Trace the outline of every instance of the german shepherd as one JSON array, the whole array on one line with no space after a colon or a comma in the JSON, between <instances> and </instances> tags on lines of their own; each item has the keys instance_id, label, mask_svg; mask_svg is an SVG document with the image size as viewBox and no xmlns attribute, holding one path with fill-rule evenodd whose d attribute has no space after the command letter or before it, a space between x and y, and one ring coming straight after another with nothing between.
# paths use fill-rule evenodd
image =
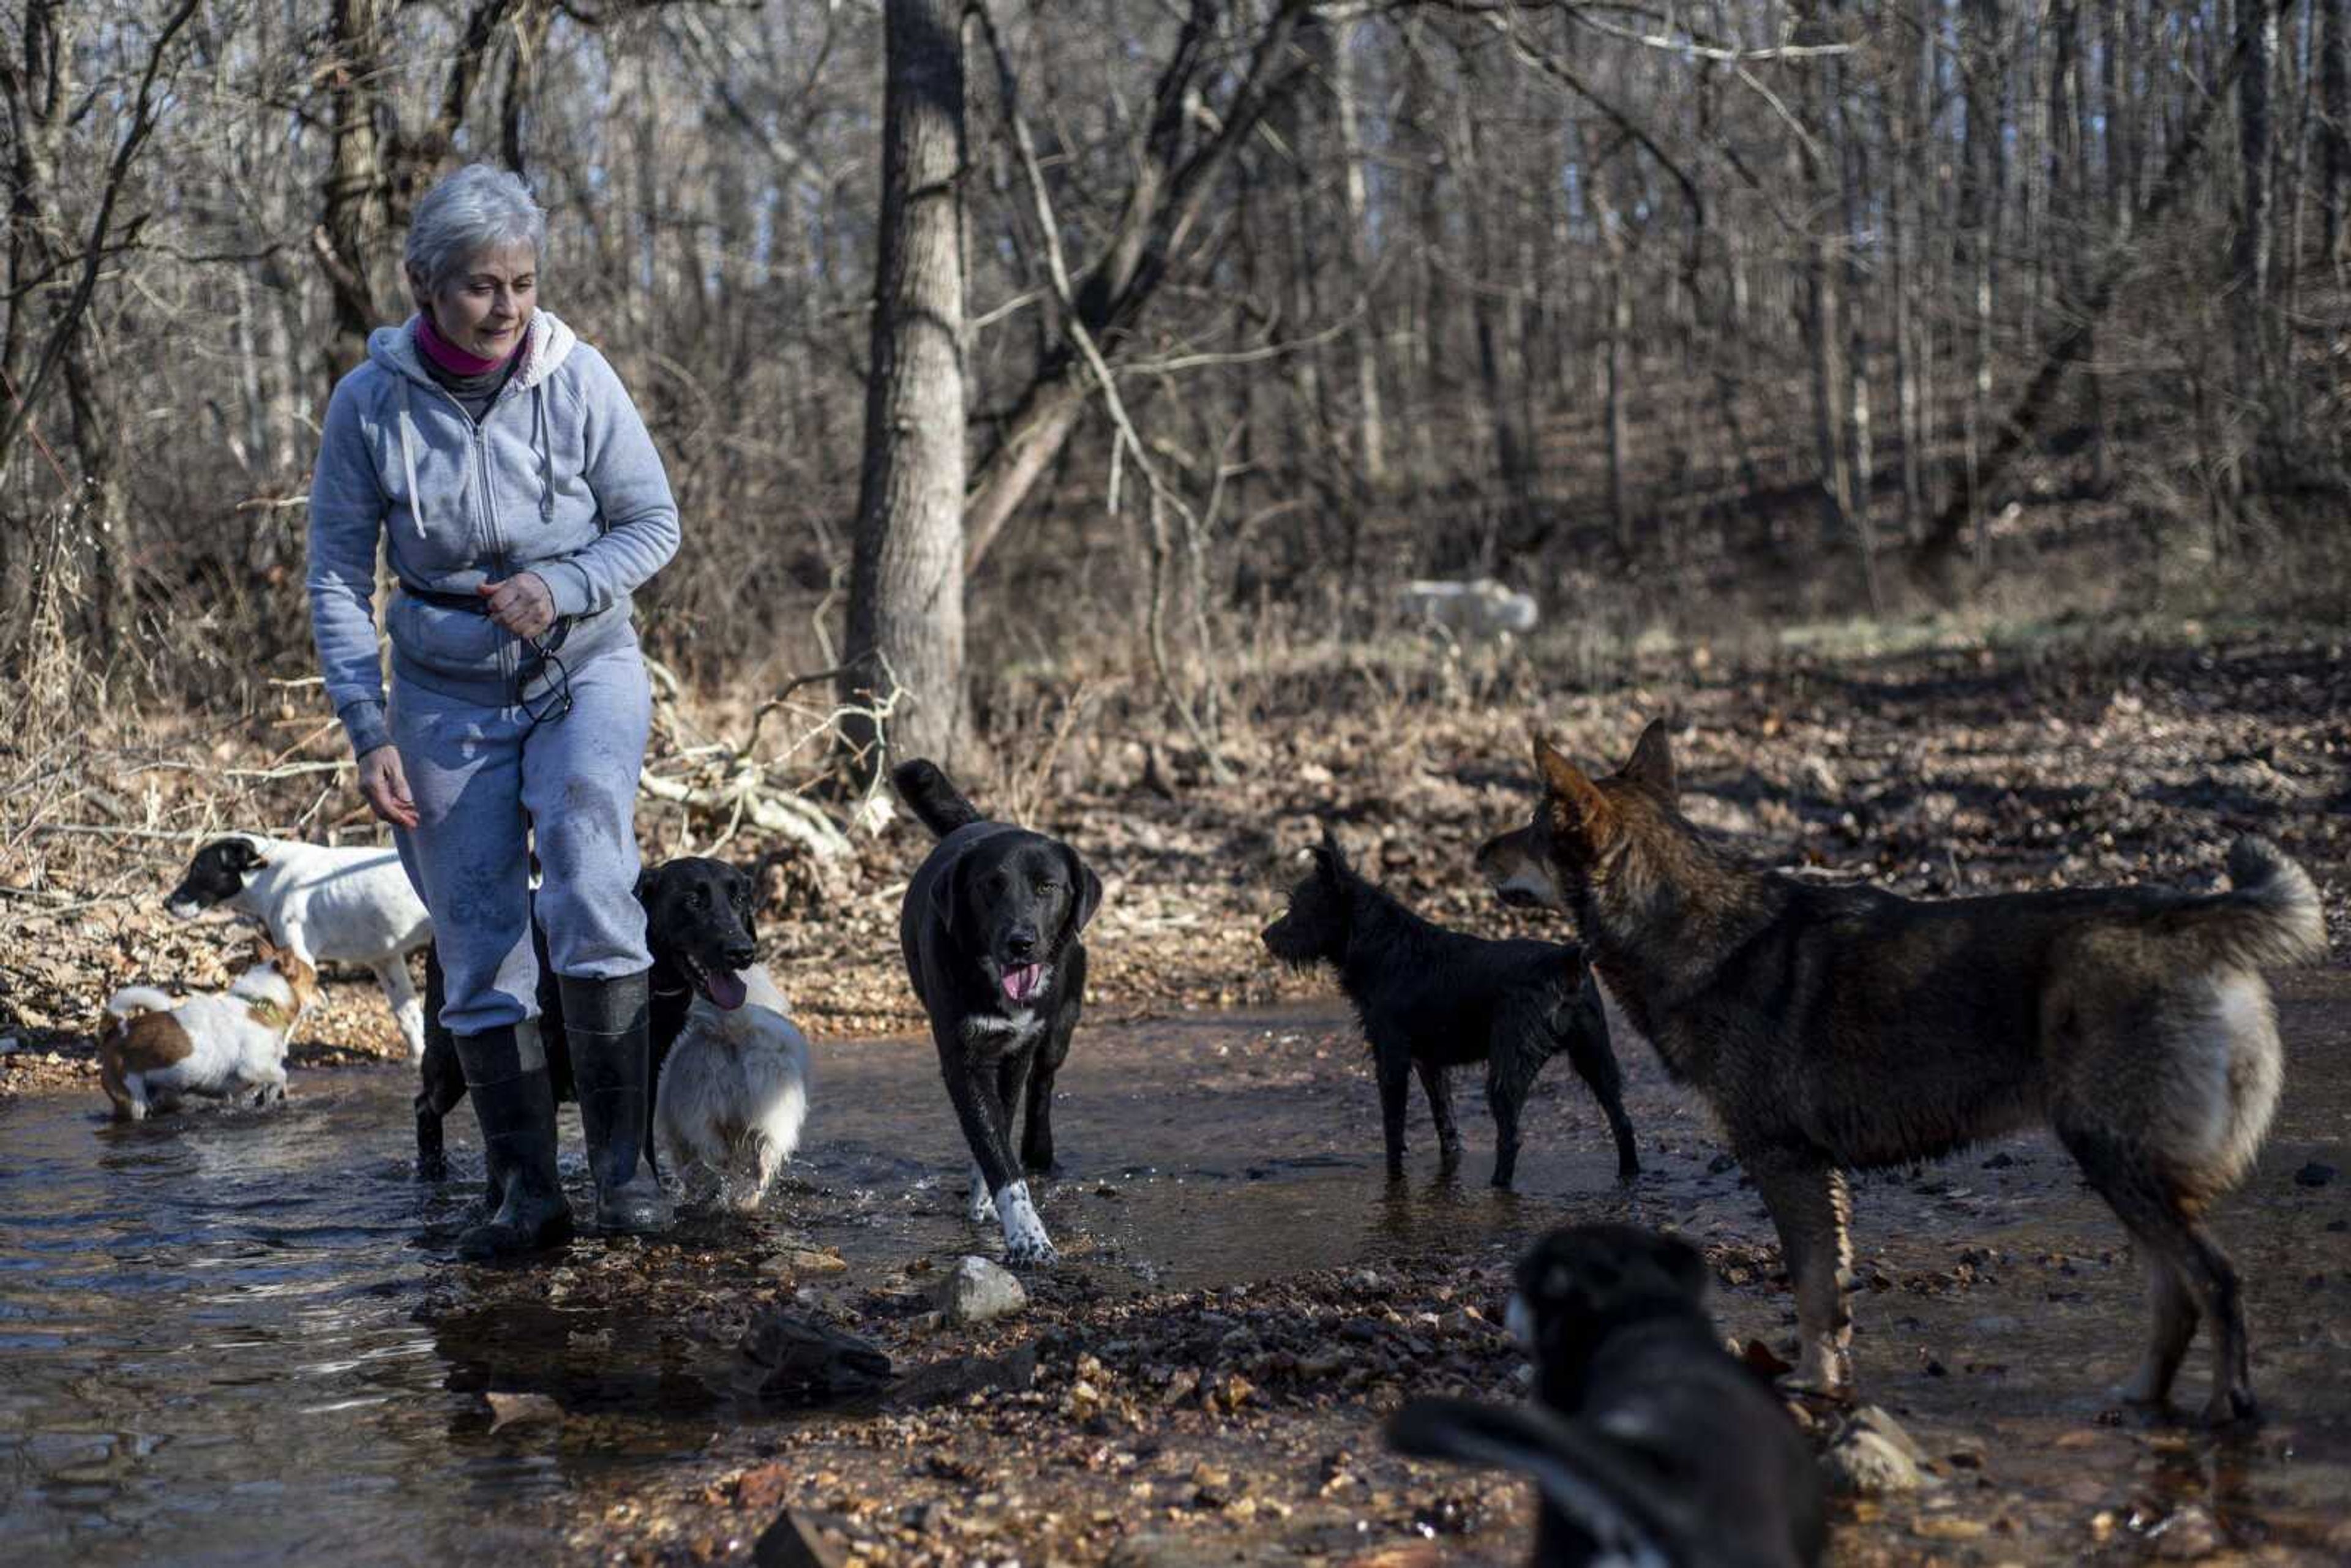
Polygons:
<instances>
[{"instance_id":1,"label":"german shepherd","mask_svg":"<svg viewBox=\"0 0 2351 1568\"><path fill-rule=\"evenodd\" d=\"M2283 1069L2262 967L2315 958L2326 946L2319 900L2308 874L2265 841L2241 838L2227 856L2232 891L2207 895L2152 888L2089 889L1919 903L1869 886L1819 886L1748 866L1702 835L1677 811L1674 765L1663 723L1652 723L1622 768L1595 781L1538 735L1533 750L1545 795L1529 827L1482 845L1478 865L1499 892L1569 911L1606 993L1673 1075L1703 1093L1772 1215L1797 1296L1801 1379L1827 1393L1848 1394L1850 1322L1844 1306L1850 1204L1842 1171L1927 1160L2043 1118L2148 1258L2154 1329L2144 1361L2120 1392L2132 1402L2162 1405L2200 1319L2210 1320L2217 1359L2208 1421L2255 1418L2238 1273L2202 1220L2252 1165L2274 1111Z\"/></svg>"}]
</instances>

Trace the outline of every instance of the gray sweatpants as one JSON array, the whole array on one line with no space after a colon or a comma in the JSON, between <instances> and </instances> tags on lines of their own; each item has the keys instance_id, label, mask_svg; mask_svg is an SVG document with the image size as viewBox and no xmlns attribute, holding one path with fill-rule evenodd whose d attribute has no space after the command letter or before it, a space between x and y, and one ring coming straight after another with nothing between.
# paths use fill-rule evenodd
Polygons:
<instances>
[{"instance_id":1,"label":"gray sweatpants","mask_svg":"<svg viewBox=\"0 0 2351 1568\"><path fill-rule=\"evenodd\" d=\"M395 834L403 864L431 915L446 989L441 1021L454 1033L469 1034L536 1018L538 969L529 931L528 853L534 835L543 876L537 906L557 974L610 979L649 968L643 909L633 892L641 863L633 831L633 806L650 727L651 688L632 640L569 671L574 706L567 716L534 726L519 706L478 706L393 674L388 717L420 821Z\"/></svg>"}]
</instances>

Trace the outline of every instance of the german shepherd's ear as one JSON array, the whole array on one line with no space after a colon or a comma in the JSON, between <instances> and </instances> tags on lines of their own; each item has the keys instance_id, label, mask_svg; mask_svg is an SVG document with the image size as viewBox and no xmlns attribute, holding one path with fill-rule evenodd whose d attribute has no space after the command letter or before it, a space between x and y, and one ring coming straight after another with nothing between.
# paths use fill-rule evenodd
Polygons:
<instances>
[{"instance_id":1,"label":"german shepherd's ear","mask_svg":"<svg viewBox=\"0 0 2351 1568\"><path fill-rule=\"evenodd\" d=\"M1666 720L1653 720L1644 730L1630 758L1620 770L1620 776L1670 805L1677 800L1677 779Z\"/></svg>"},{"instance_id":2,"label":"german shepherd's ear","mask_svg":"<svg viewBox=\"0 0 2351 1568\"><path fill-rule=\"evenodd\" d=\"M1537 731L1533 737L1534 759L1547 793L1546 808L1551 811L1553 829L1588 843L1598 841L1601 830L1613 819L1614 810L1604 791L1552 746L1545 736Z\"/></svg>"},{"instance_id":3,"label":"german shepherd's ear","mask_svg":"<svg viewBox=\"0 0 2351 1568\"><path fill-rule=\"evenodd\" d=\"M1066 940L1074 940L1097 914L1102 896L1102 884L1098 875L1085 863L1073 848L1062 845L1070 867L1073 901Z\"/></svg>"}]
</instances>

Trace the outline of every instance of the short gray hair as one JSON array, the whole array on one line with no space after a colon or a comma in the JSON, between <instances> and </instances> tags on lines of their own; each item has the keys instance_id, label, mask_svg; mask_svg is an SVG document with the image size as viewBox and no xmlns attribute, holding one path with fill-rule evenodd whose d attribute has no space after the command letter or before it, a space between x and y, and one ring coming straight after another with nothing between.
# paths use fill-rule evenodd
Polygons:
<instances>
[{"instance_id":1,"label":"short gray hair","mask_svg":"<svg viewBox=\"0 0 2351 1568\"><path fill-rule=\"evenodd\" d=\"M536 257L544 253L546 215L519 175L482 162L458 170L437 183L414 207L403 258L409 270L423 277L427 291L437 292L477 254L493 247L518 244L529 246Z\"/></svg>"}]
</instances>

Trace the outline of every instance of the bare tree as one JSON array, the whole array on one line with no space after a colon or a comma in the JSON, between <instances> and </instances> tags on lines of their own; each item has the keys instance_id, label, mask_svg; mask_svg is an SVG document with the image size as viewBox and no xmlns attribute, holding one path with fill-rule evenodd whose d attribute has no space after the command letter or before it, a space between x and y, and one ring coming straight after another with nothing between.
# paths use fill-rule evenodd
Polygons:
<instances>
[{"instance_id":1,"label":"bare tree","mask_svg":"<svg viewBox=\"0 0 2351 1568\"><path fill-rule=\"evenodd\" d=\"M912 698L897 736L903 750L947 761L966 736L963 497L965 481L964 272L960 229L965 157L965 78L959 0L888 0L884 14L886 63L881 208L871 327L863 463L861 474L842 686L845 699L884 688L878 672L885 670ZM852 729L851 743L871 746L872 734ZM869 771L883 760L869 752L861 761Z\"/></svg>"}]
</instances>

